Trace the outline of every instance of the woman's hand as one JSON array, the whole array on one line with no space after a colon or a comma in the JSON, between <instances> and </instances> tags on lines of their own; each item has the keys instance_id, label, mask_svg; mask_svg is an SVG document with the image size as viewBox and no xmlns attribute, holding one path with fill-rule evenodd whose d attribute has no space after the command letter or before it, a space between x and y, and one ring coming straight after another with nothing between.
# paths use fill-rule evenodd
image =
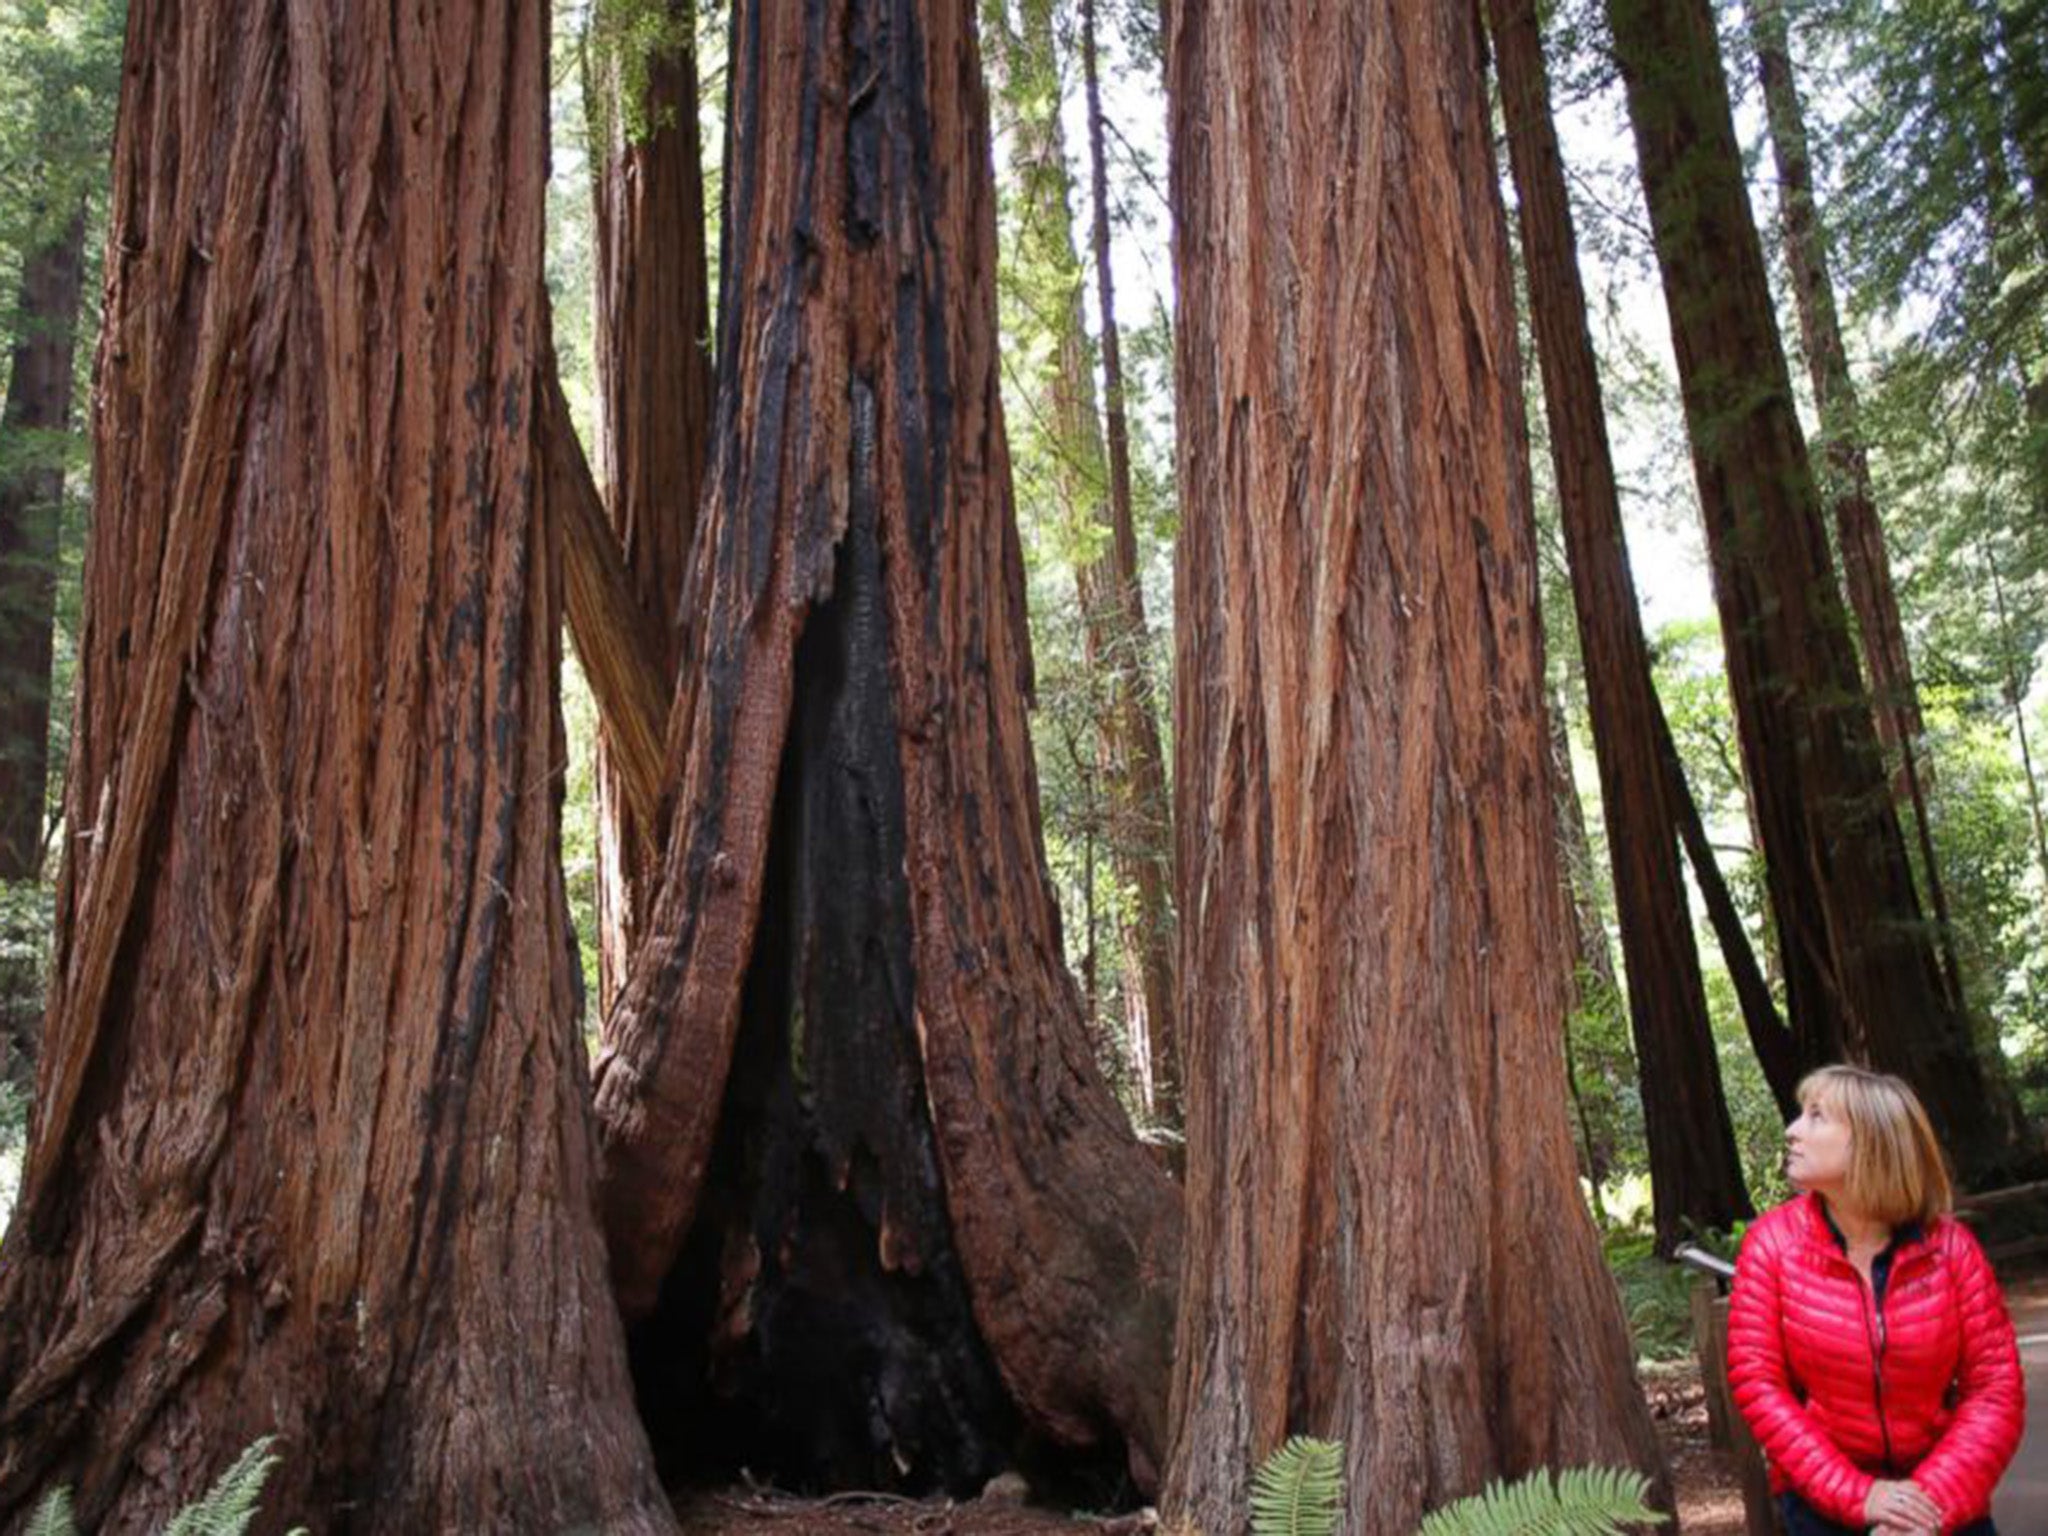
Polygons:
<instances>
[{"instance_id":1,"label":"woman's hand","mask_svg":"<svg viewBox=\"0 0 2048 1536\"><path fill-rule=\"evenodd\" d=\"M1864 1507L1864 1518L1876 1531L1904 1536L1939 1536L1943 1513L1925 1491L1912 1481L1879 1481L1872 1486Z\"/></svg>"}]
</instances>

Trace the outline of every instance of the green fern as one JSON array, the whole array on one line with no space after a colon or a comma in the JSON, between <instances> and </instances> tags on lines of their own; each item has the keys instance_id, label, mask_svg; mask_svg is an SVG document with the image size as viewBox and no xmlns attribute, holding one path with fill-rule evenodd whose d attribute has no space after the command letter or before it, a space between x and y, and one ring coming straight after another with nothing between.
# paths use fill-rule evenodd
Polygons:
<instances>
[{"instance_id":1,"label":"green fern","mask_svg":"<svg viewBox=\"0 0 2048 1536\"><path fill-rule=\"evenodd\" d=\"M67 1487L59 1487L51 1492L37 1507L26 1530L25 1536L75 1536L76 1528L70 1491Z\"/></svg>"},{"instance_id":2,"label":"green fern","mask_svg":"<svg viewBox=\"0 0 2048 1536\"><path fill-rule=\"evenodd\" d=\"M271 1452L273 1437L262 1437L249 1446L201 1499L181 1510L163 1532L163 1536L242 1536L255 1514L264 1482L281 1459ZM37 1507L25 1536L78 1536L70 1489L63 1487L53 1490Z\"/></svg>"},{"instance_id":3,"label":"green fern","mask_svg":"<svg viewBox=\"0 0 2048 1536\"><path fill-rule=\"evenodd\" d=\"M263 1485L281 1458L271 1452L273 1437L265 1436L250 1444L203 1498L179 1512L165 1531L164 1536L241 1536L255 1513Z\"/></svg>"},{"instance_id":4,"label":"green fern","mask_svg":"<svg viewBox=\"0 0 2048 1536\"><path fill-rule=\"evenodd\" d=\"M1296 1435L1273 1453L1256 1472L1251 1493L1252 1536L1334 1536L1341 1511L1343 1492L1343 1446L1339 1443Z\"/></svg>"},{"instance_id":5,"label":"green fern","mask_svg":"<svg viewBox=\"0 0 2048 1536\"><path fill-rule=\"evenodd\" d=\"M1417 1536L1624 1536L1629 1526L1663 1524L1665 1517L1647 1507L1648 1480L1637 1472L1588 1466L1554 1474L1542 1469L1512 1483L1496 1481L1478 1494L1460 1500L1426 1517Z\"/></svg>"}]
</instances>

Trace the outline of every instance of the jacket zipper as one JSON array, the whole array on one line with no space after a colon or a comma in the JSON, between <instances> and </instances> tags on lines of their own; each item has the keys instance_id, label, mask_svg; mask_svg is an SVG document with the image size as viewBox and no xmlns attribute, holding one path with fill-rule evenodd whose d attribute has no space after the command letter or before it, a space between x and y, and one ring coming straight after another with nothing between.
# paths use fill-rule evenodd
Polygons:
<instances>
[{"instance_id":1,"label":"jacket zipper","mask_svg":"<svg viewBox=\"0 0 2048 1536\"><path fill-rule=\"evenodd\" d=\"M1872 1350L1872 1368L1875 1406L1883 1449L1883 1464L1888 1477L1896 1475L1888 1422L1885 1412L1882 1361L1887 1332L1881 1306L1876 1297L1874 1285L1857 1272L1871 1304L1865 1314L1866 1340ZM1872 1330L1872 1317L1876 1320L1874 1336Z\"/></svg>"}]
</instances>

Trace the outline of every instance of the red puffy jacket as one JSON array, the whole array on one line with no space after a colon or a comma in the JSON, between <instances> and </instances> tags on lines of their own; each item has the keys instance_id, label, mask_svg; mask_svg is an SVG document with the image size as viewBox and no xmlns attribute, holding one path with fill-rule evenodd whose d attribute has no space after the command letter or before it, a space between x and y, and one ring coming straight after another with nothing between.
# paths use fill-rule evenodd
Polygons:
<instances>
[{"instance_id":1,"label":"red puffy jacket","mask_svg":"<svg viewBox=\"0 0 2048 1536\"><path fill-rule=\"evenodd\" d=\"M1769 1461L1774 1489L1796 1491L1824 1518L1860 1529L1869 1489L1879 1477L1911 1477L1942 1507L1946 1531L1988 1515L1991 1492L2018 1447L2024 1423L2024 1385L2012 1325L1995 1278L1973 1234L1947 1217L1897 1245L1881 1309L1831 1231L1817 1196L1804 1195L1770 1211L1751 1226L1742 1245L1729 1311L1728 1368L1733 1397Z\"/></svg>"}]
</instances>

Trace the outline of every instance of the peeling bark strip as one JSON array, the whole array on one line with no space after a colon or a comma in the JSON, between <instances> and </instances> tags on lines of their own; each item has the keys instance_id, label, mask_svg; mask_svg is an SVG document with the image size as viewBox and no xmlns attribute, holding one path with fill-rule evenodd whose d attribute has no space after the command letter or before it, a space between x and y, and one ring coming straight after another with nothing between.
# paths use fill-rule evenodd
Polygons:
<instances>
[{"instance_id":1,"label":"peeling bark strip","mask_svg":"<svg viewBox=\"0 0 2048 1536\"><path fill-rule=\"evenodd\" d=\"M650 1311L697 1209L739 1031L789 1022L746 1012L772 948L760 940L771 847L816 881L882 879L885 842L809 836L775 801L791 748L792 698L852 685L809 675L830 650L799 651L798 640L833 586L855 487L874 485L893 732L856 751L840 770L901 787L910 991L937 1170L900 1198L942 1205L981 1335L1018 1406L1034 1425L1070 1443L1124 1437L1142 1476L1160 1450L1180 1221L1172 1188L1139 1147L1093 1066L1042 857L1025 708L1031 674L995 356L994 188L972 7L961 0L811 0L739 6L735 19L716 452L687 601L705 636L676 699L677 809L647 943L608 1022L596 1085L606 1155L603 1202L616 1282L629 1315ZM876 1251L891 1268L887 1233L919 1229L915 1208L884 1220Z\"/></svg>"},{"instance_id":2,"label":"peeling bark strip","mask_svg":"<svg viewBox=\"0 0 2048 1536\"><path fill-rule=\"evenodd\" d=\"M85 1527L156 1530L257 1433L281 1433L285 1452L265 1504L323 1531L673 1529L634 1412L590 1198L595 1169L558 848L560 553L539 473L534 417L546 340L542 290L546 27L540 3L444 3L429 12L145 3L131 8L116 147L78 705L50 1021L25 1180L0 1279L0 1523L67 1481Z\"/></svg>"},{"instance_id":3,"label":"peeling bark strip","mask_svg":"<svg viewBox=\"0 0 2048 1536\"><path fill-rule=\"evenodd\" d=\"M639 70L610 49L586 89L592 105L592 142L604 146L594 177L597 260L595 359L603 410L601 461L610 521L622 545L636 603L619 621L642 627L659 666L660 696L666 706L685 652L686 617L681 606L711 418L712 376L706 344L709 324L696 67L689 35L694 0L666 0L665 19L686 40L658 48ZM603 1003L616 996L644 927L658 874L663 825L638 809L632 743L615 744L608 725L599 735L598 917ZM597 6L593 26L601 29L618 0ZM625 99L645 75L640 101Z\"/></svg>"},{"instance_id":4,"label":"peeling bark strip","mask_svg":"<svg viewBox=\"0 0 2048 1536\"><path fill-rule=\"evenodd\" d=\"M1536 0L1487 0L1487 17L1496 53L1544 391L1605 815L1652 1175L1657 1245L1667 1254L1692 1230L1725 1229L1753 1214L1723 1089L1680 861L1675 815L1657 741L1658 702L1629 562L1561 155L1552 115Z\"/></svg>"},{"instance_id":5,"label":"peeling bark strip","mask_svg":"<svg viewBox=\"0 0 2048 1536\"><path fill-rule=\"evenodd\" d=\"M1169 37L1183 526L1177 571L1176 764L1190 1211L1165 1513L1212 1532L1242 1529L1250 1470L1290 1430L1344 1440L1352 1530L1411 1531L1424 1511L1499 1474L1591 1461L1660 1468L1619 1305L1576 1185L1560 1047L1570 952L1549 789L1534 544L1504 225L1495 182L1475 9L1425 0L1369 0L1333 9L1301 0L1181 0Z\"/></svg>"},{"instance_id":6,"label":"peeling bark strip","mask_svg":"<svg viewBox=\"0 0 2048 1536\"><path fill-rule=\"evenodd\" d=\"M1979 1056L1968 1022L1946 994L1919 903L1828 549L1818 492L1796 411L1742 169L1710 0L1605 0L1627 96L1672 329L1748 788L1760 837L1792 1024L1806 1067L1846 1054L1908 1078L1920 1093L1967 1183L2001 1182L2039 1166L2041 1153L1996 1065Z\"/></svg>"}]
</instances>

